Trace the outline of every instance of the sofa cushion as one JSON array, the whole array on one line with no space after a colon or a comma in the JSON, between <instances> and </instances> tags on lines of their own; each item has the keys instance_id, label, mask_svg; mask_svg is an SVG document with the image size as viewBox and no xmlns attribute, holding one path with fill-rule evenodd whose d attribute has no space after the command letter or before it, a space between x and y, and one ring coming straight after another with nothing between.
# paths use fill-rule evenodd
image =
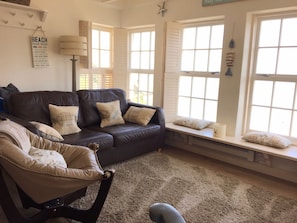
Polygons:
<instances>
[{"instance_id":1,"label":"sofa cushion","mask_svg":"<svg viewBox=\"0 0 297 223\"><path fill-rule=\"evenodd\" d=\"M100 128L93 128L93 129L111 134L113 136L114 140L114 147L121 146L124 144L132 143L138 141L140 141L144 139L150 138L152 139L160 133L160 126L155 124L148 124L147 126L143 126L132 123L126 123L125 125L109 126L110 127Z\"/></svg>"},{"instance_id":2,"label":"sofa cushion","mask_svg":"<svg viewBox=\"0 0 297 223\"><path fill-rule=\"evenodd\" d=\"M77 91L77 94L79 98L80 104L80 110L83 116L83 121L79 120L79 126L84 127L96 125L101 122L101 119L98 111L96 107L96 103L99 102L109 102L118 100L120 101L120 105L121 113L124 114L128 108L128 103L126 99L126 94L124 90L115 88L111 88L113 89L109 89L87 90L81 90Z\"/></svg>"},{"instance_id":3,"label":"sofa cushion","mask_svg":"<svg viewBox=\"0 0 297 223\"><path fill-rule=\"evenodd\" d=\"M115 101L103 103L98 102L97 101L96 106L100 114L101 120L100 126L101 128L114 125L124 124L125 122L122 116L120 109L120 101L118 100Z\"/></svg>"},{"instance_id":4,"label":"sofa cushion","mask_svg":"<svg viewBox=\"0 0 297 223\"><path fill-rule=\"evenodd\" d=\"M49 103L49 107L52 124L53 128L57 130L61 135L67 135L80 132L81 130L77 125L78 115L78 111L79 107L77 106L58 106L50 104Z\"/></svg>"},{"instance_id":5,"label":"sofa cushion","mask_svg":"<svg viewBox=\"0 0 297 223\"><path fill-rule=\"evenodd\" d=\"M26 121L35 121L43 123L51 126L52 124L50 119L50 115L48 105L52 104L64 106L79 106L79 100L77 94L74 92L50 91L37 91L33 92L27 92L17 93L10 96L9 103L9 113L17 117ZM80 120L81 115L77 118Z\"/></svg>"},{"instance_id":6,"label":"sofa cushion","mask_svg":"<svg viewBox=\"0 0 297 223\"><path fill-rule=\"evenodd\" d=\"M112 135L110 135L110 134L98 131L94 131L86 128L83 128L81 132L74 134L66 135L65 134L63 143L70 144L80 145L83 146L87 146L91 143L97 143L99 144L99 148L100 150L110 148L113 146L114 142Z\"/></svg>"}]
</instances>

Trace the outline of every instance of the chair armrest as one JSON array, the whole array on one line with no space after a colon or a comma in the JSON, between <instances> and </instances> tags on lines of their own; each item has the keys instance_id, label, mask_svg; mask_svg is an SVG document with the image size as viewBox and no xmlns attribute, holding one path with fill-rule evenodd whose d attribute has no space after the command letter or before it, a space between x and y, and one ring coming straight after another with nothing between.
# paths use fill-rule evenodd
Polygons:
<instances>
[{"instance_id":1,"label":"chair armrest","mask_svg":"<svg viewBox=\"0 0 297 223\"><path fill-rule=\"evenodd\" d=\"M186 223L184 219L180 213L172 206L168 204L164 203L155 203L150 206L149 211L150 219L153 221L157 223Z\"/></svg>"}]
</instances>

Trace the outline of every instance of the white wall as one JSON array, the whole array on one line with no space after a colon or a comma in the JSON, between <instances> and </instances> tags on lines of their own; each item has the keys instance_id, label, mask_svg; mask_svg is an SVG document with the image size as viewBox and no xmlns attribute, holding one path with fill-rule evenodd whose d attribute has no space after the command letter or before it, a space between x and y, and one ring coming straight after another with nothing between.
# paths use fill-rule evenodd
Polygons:
<instances>
[{"instance_id":1,"label":"white wall","mask_svg":"<svg viewBox=\"0 0 297 223\"><path fill-rule=\"evenodd\" d=\"M30 8L31 7L49 11L45 21L41 23L37 18L36 25L41 25L48 39L48 53L50 66L47 68L33 68L32 63L32 57L30 41L30 37L35 30L30 29L16 28L8 26L13 18L7 16L9 21L8 24L4 24L0 15L0 86L5 86L10 83L15 84L21 91L46 90L71 90L71 64L70 57L59 54L58 40L61 35L78 35L78 20L86 20L118 27L120 23L119 13L115 10L110 8L104 8L93 0L31 0ZM35 28L35 23L31 25Z\"/></svg>"}]
</instances>

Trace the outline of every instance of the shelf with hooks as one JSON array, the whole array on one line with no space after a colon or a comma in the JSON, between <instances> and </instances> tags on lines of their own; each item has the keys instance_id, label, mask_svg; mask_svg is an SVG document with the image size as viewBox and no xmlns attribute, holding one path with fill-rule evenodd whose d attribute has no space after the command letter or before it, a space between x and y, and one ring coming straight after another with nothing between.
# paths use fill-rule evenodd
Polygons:
<instances>
[{"instance_id":1,"label":"shelf with hooks","mask_svg":"<svg viewBox=\"0 0 297 223\"><path fill-rule=\"evenodd\" d=\"M36 27L41 26L41 24L40 23L45 21L48 12L47 11L38 9L28 6L1 1L0 2L0 25L19 28L36 29Z\"/></svg>"}]
</instances>

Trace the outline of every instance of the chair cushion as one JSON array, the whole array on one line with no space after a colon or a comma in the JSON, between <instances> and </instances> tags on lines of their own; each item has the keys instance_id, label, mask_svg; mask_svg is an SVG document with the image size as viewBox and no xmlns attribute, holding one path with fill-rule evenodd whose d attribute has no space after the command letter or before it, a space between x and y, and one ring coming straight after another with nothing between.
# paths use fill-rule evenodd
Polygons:
<instances>
[{"instance_id":1,"label":"chair cushion","mask_svg":"<svg viewBox=\"0 0 297 223\"><path fill-rule=\"evenodd\" d=\"M67 168L67 164L63 156L59 153L53 150L49 150L34 148L36 147L31 147L29 154L36 162L39 162L46 165L54 166L58 166L63 168Z\"/></svg>"}]
</instances>

